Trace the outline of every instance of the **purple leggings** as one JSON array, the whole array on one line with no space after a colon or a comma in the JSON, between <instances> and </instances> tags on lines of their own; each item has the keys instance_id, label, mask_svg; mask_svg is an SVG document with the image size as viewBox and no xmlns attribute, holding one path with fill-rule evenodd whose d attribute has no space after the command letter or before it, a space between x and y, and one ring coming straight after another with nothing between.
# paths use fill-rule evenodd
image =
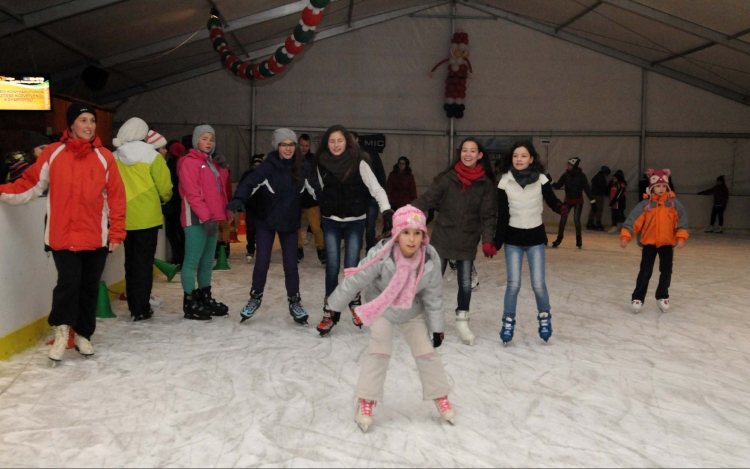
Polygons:
<instances>
[{"instance_id":1,"label":"purple leggings","mask_svg":"<svg viewBox=\"0 0 750 469\"><path fill-rule=\"evenodd\" d=\"M257 227L256 230L256 251L255 264L253 275L252 289L259 293L264 291L271 259L271 255L275 237L277 232ZM285 283L288 296L293 296L299 293L299 277L297 261L297 254L298 232L296 230L289 232L278 232L282 253L283 265L285 276Z\"/></svg>"}]
</instances>

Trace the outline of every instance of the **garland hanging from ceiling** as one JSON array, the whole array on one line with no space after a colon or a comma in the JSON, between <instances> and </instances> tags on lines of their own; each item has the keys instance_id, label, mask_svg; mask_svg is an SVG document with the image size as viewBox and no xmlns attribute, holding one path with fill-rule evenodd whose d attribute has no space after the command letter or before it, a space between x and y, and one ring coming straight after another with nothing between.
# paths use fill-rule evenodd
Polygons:
<instances>
[{"instance_id":1,"label":"garland hanging from ceiling","mask_svg":"<svg viewBox=\"0 0 750 469\"><path fill-rule=\"evenodd\" d=\"M331 0L310 0L308 5L303 11L300 22L295 28L293 32L286 40L284 46L278 48L274 54L261 62L253 63L246 62L230 51L225 38L221 20L214 14L208 21L207 26L214 49L220 54L222 64L235 75L240 78L252 81L259 80L265 80L283 72L296 56L304 50L306 44L312 42L317 25L321 22L324 9Z\"/></svg>"}]
</instances>

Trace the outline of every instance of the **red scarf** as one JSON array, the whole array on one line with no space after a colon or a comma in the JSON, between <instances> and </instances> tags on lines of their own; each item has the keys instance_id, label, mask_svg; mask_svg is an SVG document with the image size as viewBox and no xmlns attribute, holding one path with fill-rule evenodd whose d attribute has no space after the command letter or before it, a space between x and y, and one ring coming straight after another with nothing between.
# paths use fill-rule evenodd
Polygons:
<instances>
[{"instance_id":1,"label":"red scarf","mask_svg":"<svg viewBox=\"0 0 750 469\"><path fill-rule=\"evenodd\" d=\"M481 178L486 174L484 169L482 165L478 164L473 168L469 168L460 161L455 164L454 168L456 171L457 175L463 186L462 188L462 192L466 192L469 186L475 181Z\"/></svg>"}]
</instances>

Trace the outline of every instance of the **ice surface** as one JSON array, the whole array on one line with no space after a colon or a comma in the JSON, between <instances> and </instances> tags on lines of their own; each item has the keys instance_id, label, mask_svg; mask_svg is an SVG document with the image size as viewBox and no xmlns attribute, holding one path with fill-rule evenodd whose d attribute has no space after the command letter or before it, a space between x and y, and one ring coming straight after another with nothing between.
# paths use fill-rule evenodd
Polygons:
<instances>
[{"instance_id":1,"label":"ice surface","mask_svg":"<svg viewBox=\"0 0 750 469\"><path fill-rule=\"evenodd\" d=\"M547 250L547 281L551 296L554 334L548 346L537 336L534 301L526 271L519 301L518 325L513 343L503 348L499 335L505 272L503 255L477 263L481 284L473 296L471 327L478 337L473 348L458 342L453 317L457 281L446 282L447 332L440 352L454 390L450 397L458 415L454 428L441 422L433 403L421 401L421 389L413 359L399 334L386 384L385 401L377 405L370 433L362 434L354 422L354 389L369 336L352 325L347 312L328 338L319 338L314 326L322 315L324 272L310 244L300 267L303 303L311 315L310 328L296 325L288 313L280 253L275 251L261 311L240 326L239 312L247 298L253 265L245 264L243 245L232 244L231 271L214 273L214 295L231 306L231 316L202 323L182 319L179 276L171 284L159 275L153 291L164 298L164 305L150 322L130 323L125 301L112 301L118 319L100 320L93 341L98 354L88 360L69 350L60 366L51 368L45 344L0 364L0 466L164 466L177 467L272 466L444 467L459 466L747 466L750 461L750 340L748 269L750 237L695 234L675 259L670 312L662 315L653 300L657 271L642 312L636 316L628 309L641 255L636 245L620 250L616 236L586 232L583 251L575 249L571 232L560 248Z\"/></svg>"}]
</instances>

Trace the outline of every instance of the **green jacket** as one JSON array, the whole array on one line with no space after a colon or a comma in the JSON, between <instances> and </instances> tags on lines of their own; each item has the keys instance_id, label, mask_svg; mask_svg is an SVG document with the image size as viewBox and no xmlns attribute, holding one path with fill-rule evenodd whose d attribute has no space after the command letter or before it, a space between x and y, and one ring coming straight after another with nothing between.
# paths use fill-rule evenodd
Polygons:
<instances>
[{"instance_id":1,"label":"green jacket","mask_svg":"<svg viewBox=\"0 0 750 469\"><path fill-rule=\"evenodd\" d=\"M127 203L126 214L126 230L139 230L161 226L163 222L161 206L162 202L167 202L172 196L173 188L169 170L163 157L148 143L141 141L127 143L118 148L114 155L125 187Z\"/></svg>"}]
</instances>

